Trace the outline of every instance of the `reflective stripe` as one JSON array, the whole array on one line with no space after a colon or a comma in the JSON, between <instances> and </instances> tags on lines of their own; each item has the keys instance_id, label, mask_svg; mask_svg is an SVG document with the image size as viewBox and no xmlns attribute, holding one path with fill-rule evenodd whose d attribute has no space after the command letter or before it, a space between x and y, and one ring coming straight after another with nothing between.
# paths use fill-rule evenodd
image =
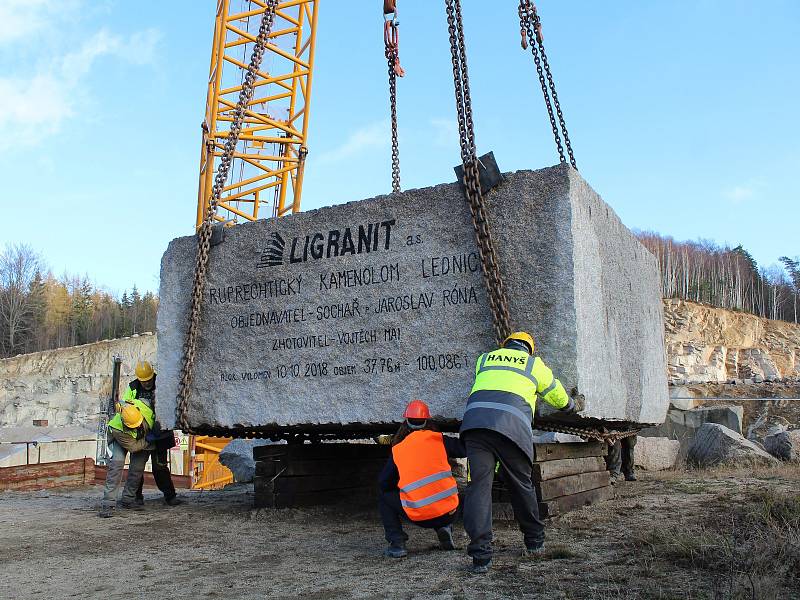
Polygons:
<instances>
[{"instance_id":1,"label":"reflective stripe","mask_svg":"<svg viewBox=\"0 0 800 600\"><path fill-rule=\"evenodd\" d=\"M556 389L559 383L560 383L558 379L554 378L552 383L544 390L539 394L544 397L545 396L552 391Z\"/></svg>"},{"instance_id":2,"label":"reflective stripe","mask_svg":"<svg viewBox=\"0 0 800 600\"><path fill-rule=\"evenodd\" d=\"M447 471L442 471L425 477L413 482L402 488L399 491L404 493L408 493L419 488L436 481L447 478L452 476L452 472L449 470Z\"/></svg>"},{"instance_id":3,"label":"reflective stripe","mask_svg":"<svg viewBox=\"0 0 800 600\"><path fill-rule=\"evenodd\" d=\"M420 508L428 505L443 499L458 494L458 489L456 484L455 486L416 501L413 501L401 499L402 506L406 508Z\"/></svg>"},{"instance_id":4,"label":"reflective stripe","mask_svg":"<svg viewBox=\"0 0 800 600\"><path fill-rule=\"evenodd\" d=\"M488 357L488 353L483 353L485 354L482 354L480 363L478 371L480 372L484 367Z\"/></svg>"},{"instance_id":5,"label":"reflective stripe","mask_svg":"<svg viewBox=\"0 0 800 600\"><path fill-rule=\"evenodd\" d=\"M514 367L502 366L490 366L488 367L481 367L478 374L489 371L508 371L513 372L526 378L532 382L534 386L538 388L538 381L533 375L528 372L523 371L518 369Z\"/></svg>"},{"instance_id":6,"label":"reflective stripe","mask_svg":"<svg viewBox=\"0 0 800 600\"><path fill-rule=\"evenodd\" d=\"M530 356L527 361L525 372L527 375L532 376L533 364L534 366L535 361L535 357L531 356ZM535 381L535 376L534 379Z\"/></svg>"},{"instance_id":7,"label":"reflective stripe","mask_svg":"<svg viewBox=\"0 0 800 600\"><path fill-rule=\"evenodd\" d=\"M465 413L475 408L485 408L505 411L512 414L522 420L528 428L530 428L532 420L531 418L518 408L506 404L495 402L468 402L468 403L465 409Z\"/></svg>"}]
</instances>

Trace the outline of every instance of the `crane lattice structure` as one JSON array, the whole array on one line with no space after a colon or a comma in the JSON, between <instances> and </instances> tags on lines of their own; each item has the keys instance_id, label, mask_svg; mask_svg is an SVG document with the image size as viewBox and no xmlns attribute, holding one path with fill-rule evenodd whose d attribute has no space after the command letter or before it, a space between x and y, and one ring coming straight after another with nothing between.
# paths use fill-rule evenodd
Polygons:
<instances>
[{"instance_id":1,"label":"crane lattice structure","mask_svg":"<svg viewBox=\"0 0 800 600\"><path fill-rule=\"evenodd\" d=\"M299 211L307 146L307 139L318 8L318 0L286 0L279 3L264 60L255 80L255 94L248 107L231 168L231 176L222 193L215 218L219 221L237 223L267 217L278 217ZM218 0L208 85L200 164L200 174L196 226L201 223L211 197L214 175L220 160L247 67L266 5L262 0Z\"/></svg>"}]
</instances>

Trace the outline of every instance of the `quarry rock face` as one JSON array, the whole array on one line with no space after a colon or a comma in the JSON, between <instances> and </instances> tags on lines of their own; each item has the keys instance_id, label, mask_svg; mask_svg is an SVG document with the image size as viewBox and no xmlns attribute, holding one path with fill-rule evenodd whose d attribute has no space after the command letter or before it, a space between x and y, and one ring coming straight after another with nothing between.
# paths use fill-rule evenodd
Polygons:
<instances>
[{"instance_id":1,"label":"quarry rock face","mask_svg":"<svg viewBox=\"0 0 800 600\"><path fill-rule=\"evenodd\" d=\"M228 228L224 241L211 249L188 420L196 427L273 427L391 423L400 421L404 405L413 397L428 401L434 414L449 420L460 420L480 353L496 348L470 212L458 184L445 184ZM569 390L576 386L587 400L582 416L637 423L661 423L668 405L659 278L655 259L622 224L617 216L573 169L565 166L511 173L487 197L487 209L506 286L513 328L531 331L536 339L537 351ZM175 423L175 402L196 252L195 237L173 239L163 257L158 318L159 418L165 427Z\"/></svg>"},{"instance_id":2,"label":"quarry rock face","mask_svg":"<svg viewBox=\"0 0 800 600\"><path fill-rule=\"evenodd\" d=\"M723 464L727 465L746 466L757 464L774 464L778 462L776 458L769 454L758 445L746 439L738 433L722 425L714 423L704 423L697 432L689 448L688 458L690 463L702 467L707 467Z\"/></svg>"},{"instance_id":3,"label":"quarry rock face","mask_svg":"<svg viewBox=\"0 0 800 600\"><path fill-rule=\"evenodd\" d=\"M49 425L58 427L73 425L96 427L101 404L104 408L111 393L114 355L122 357L120 389L121 395L131 380L135 378L134 369L137 361L148 360L156 365L156 336L149 334L27 354L0 360L0 427L31 426L34 420L47 420Z\"/></svg>"}]
</instances>

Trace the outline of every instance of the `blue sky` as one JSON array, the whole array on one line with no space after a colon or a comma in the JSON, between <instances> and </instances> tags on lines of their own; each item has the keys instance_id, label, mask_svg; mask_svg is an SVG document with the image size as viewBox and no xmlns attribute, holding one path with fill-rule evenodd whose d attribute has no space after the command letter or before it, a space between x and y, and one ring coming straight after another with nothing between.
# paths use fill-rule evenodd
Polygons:
<instances>
[{"instance_id":1,"label":"blue sky","mask_svg":"<svg viewBox=\"0 0 800 600\"><path fill-rule=\"evenodd\" d=\"M800 253L797 178L800 168L800 68L800 3L793 0L754 2L732 0L599 2L587 0L539 0L546 45L581 173L631 228L654 230L682 239L704 238L748 248L763 266ZM0 242L28 242L43 254L53 271L85 274L114 293L134 285L156 291L160 257L170 239L193 232L200 138L215 0L0 0L0 197L5 216ZM321 0L304 209L386 193L390 188L386 82L379 0ZM538 168L558 162L530 54L520 50L516 2L463 0L478 147L481 152L493 150L503 170ZM443 2L401 0L401 61L408 75L399 82L400 139L403 188L422 187L455 179L451 168L459 161L450 62Z\"/></svg>"}]
</instances>

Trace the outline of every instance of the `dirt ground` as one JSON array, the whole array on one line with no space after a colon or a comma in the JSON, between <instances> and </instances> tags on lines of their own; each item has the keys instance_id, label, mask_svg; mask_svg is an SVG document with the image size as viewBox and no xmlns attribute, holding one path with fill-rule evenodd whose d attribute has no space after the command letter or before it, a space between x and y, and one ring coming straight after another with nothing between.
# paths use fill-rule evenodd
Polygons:
<instances>
[{"instance_id":1,"label":"dirt ground","mask_svg":"<svg viewBox=\"0 0 800 600\"><path fill-rule=\"evenodd\" d=\"M755 475L744 471L699 471L644 474L639 482L618 485L617 500L579 510L548 522L547 554L537 558L521 557L521 536L513 523L495 523L496 549L494 568L486 577L467 574L466 540L460 523L456 526L457 552L438 551L433 533L408 525L410 556L402 561L382 558L383 534L375 511L332 509L253 510L251 486L235 486L219 492L186 492L184 506L169 508L150 490L145 512L99 520L96 510L101 488L0 493L0 598L256 598L551 598L800 598L800 533L800 467L780 467Z\"/></svg>"}]
</instances>

